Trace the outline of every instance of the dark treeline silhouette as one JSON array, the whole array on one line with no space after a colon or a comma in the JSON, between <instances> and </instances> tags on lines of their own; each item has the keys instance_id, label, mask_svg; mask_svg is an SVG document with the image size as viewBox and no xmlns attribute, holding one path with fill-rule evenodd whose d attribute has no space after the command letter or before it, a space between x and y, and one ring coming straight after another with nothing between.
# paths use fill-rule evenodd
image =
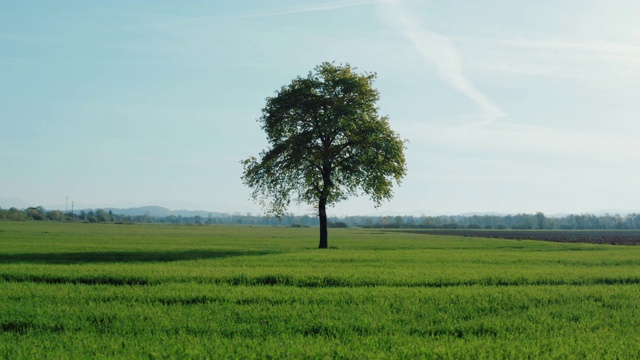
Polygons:
<instances>
[{"instance_id":1,"label":"dark treeline silhouette","mask_svg":"<svg viewBox=\"0 0 640 360\"><path fill-rule=\"evenodd\" d=\"M498 215L416 216L362 216L328 217L329 227L352 227L402 229L557 229L562 230L585 229L640 229L640 214L619 215L615 214L596 215L592 214L573 214L556 217L548 217L540 212L534 214ZM0 209L0 220L10 220L25 221L29 220L48 221L127 224L132 223L154 223L198 225L213 225L218 224L309 227L319 227L318 216L308 215L297 216L289 214L279 217L235 213L227 214L212 213L207 216L175 216L152 216L147 213L142 215L123 215L100 209L65 212L58 210L47 210L40 206L21 209L13 207L9 209Z\"/></svg>"}]
</instances>

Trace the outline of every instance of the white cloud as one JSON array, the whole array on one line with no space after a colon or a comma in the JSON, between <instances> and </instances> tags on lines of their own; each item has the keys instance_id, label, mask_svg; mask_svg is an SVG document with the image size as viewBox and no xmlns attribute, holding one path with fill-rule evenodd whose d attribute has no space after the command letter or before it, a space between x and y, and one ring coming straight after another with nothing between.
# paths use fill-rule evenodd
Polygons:
<instances>
[{"instance_id":1,"label":"white cloud","mask_svg":"<svg viewBox=\"0 0 640 360\"><path fill-rule=\"evenodd\" d=\"M267 13L261 13L237 16L240 18L255 18L279 16L303 13L325 11L329 11L353 7L365 6L378 4L393 3L397 2L397 0L365 0L363 1L344 1L311 5L303 6L295 8L279 11Z\"/></svg>"},{"instance_id":2,"label":"white cloud","mask_svg":"<svg viewBox=\"0 0 640 360\"><path fill-rule=\"evenodd\" d=\"M475 59L467 65L472 69L507 75L534 76L588 80L592 82L609 82L613 81L633 84L637 82L640 75L640 46L627 43L586 40L581 41L532 40L526 39L472 37L455 37L456 43L461 44L465 57Z\"/></svg>"},{"instance_id":3,"label":"white cloud","mask_svg":"<svg viewBox=\"0 0 640 360\"><path fill-rule=\"evenodd\" d=\"M206 16L192 17L156 23L142 27L160 28L175 27L193 23L199 24L226 21L265 18L283 16L305 13L321 12L337 10L347 8L357 7L397 2L397 0L360 0L358 1L345 1L304 5L302 6L287 8L278 11L262 12L253 12L236 14L219 16Z\"/></svg>"},{"instance_id":4,"label":"white cloud","mask_svg":"<svg viewBox=\"0 0 640 360\"><path fill-rule=\"evenodd\" d=\"M502 109L473 85L464 73L462 60L456 48L450 40L445 36L430 30L425 27L407 13L399 2L392 6L385 6L381 11L384 17L390 20L411 42L417 52L434 67L440 77L450 86L471 99L482 109L485 122L489 123L505 115Z\"/></svg>"},{"instance_id":5,"label":"white cloud","mask_svg":"<svg viewBox=\"0 0 640 360\"><path fill-rule=\"evenodd\" d=\"M421 122L409 125L413 137L410 141L419 147L425 146L444 149L449 153L457 153L475 154L483 158L508 158L521 159L522 163L533 162L545 164L549 166L576 167L587 165L593 166L597 164L599 168L616 168L632 171L640 157L640 145L632 134L594 132L584 131L566 131L545 127L521 124L501 123L454 126L438 124L426 124ZM638 176L640 173L634 170Z\"/></svg>"}]
</instances>

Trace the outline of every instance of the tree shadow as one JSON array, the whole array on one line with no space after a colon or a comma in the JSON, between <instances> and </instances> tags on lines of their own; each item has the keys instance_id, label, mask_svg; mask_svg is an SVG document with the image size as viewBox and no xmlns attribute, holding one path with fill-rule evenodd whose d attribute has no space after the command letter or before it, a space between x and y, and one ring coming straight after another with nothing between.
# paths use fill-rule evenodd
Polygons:
<instances>
[{"instance_id":1,"label":"tree shadow","mask_svg":"<svg viewBox=\"0 0 640 360\"><path fill-rule=\"evenodd\" d=\"M52 264L73 264L96 263L124 263L147 262L169 262L189 260L210 259L217 259L244 256L259 256L279 253L275 251L229 250L190 250L188 251L146 251L142 252L116 251L78 252L52 253L29 253L7 254L0 254L0 264L19 263Z\"/></svg>"}]
</instances>

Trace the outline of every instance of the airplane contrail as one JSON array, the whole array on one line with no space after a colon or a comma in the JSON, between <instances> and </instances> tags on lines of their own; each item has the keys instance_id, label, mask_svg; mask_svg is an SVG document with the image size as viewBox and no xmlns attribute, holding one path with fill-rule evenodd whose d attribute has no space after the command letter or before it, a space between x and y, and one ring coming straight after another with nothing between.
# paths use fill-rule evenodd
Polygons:
<instances>
[{"instance_id":1,"label":"airplane contrail","mask_svg":"<svg viewBox=\"0 0 640 360\"><path fill-rule=\"evenodd\" d=\"M485 122L493 122L498 118L507 115L485 95L473 85L463 72L461 57L453 44L447 37L426 28L416 20L406 13L399 1L394 1L395 6L385 6L383 13L395 24L410 41L418 53L434 67L440 77L450 86L473 100L483 111L485 118Z\"/></svg>"}]
</instances>

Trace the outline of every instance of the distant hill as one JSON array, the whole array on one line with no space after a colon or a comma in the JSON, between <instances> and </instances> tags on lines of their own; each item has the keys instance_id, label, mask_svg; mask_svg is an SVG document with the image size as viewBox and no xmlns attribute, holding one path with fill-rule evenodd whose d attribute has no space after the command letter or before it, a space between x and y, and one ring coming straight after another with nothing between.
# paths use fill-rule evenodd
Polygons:
<instances>
[{"instance_id":1,"label":"distant hill","mask_svg":"<svg viewBox=\"0 0 640 360\"><path fill-rule=\"evenodd\" d=\"M5 208L7 209L13 207L20 209L23 209L28 207L32 205L26 202L21 199L14 197L3 197L1 198L0 199L0 208Z\"/></svg>"},{"instance_id":2,"label":"distant hill","mask_svg":"<svg viewBox=\"0 0 640 360\"><path fill-rule=\"evenodd\" d=\"M212 212L200 210L195 211L191 210L173 210L158 206L145 206L143 207L137 207L124 209L120 208L105 208L104 211L110 211L114 214L131 216L146 215L157 217L179 216L188 217L200 216L205 218L210 215L213 217L219 217L226 216L226 214L218 212Z\"/></svg>"}]
</instances>

